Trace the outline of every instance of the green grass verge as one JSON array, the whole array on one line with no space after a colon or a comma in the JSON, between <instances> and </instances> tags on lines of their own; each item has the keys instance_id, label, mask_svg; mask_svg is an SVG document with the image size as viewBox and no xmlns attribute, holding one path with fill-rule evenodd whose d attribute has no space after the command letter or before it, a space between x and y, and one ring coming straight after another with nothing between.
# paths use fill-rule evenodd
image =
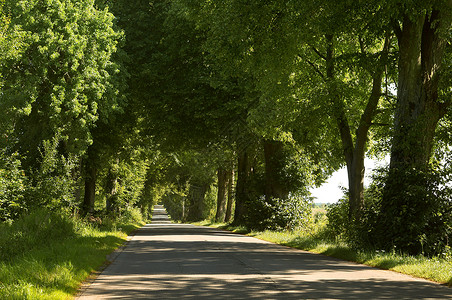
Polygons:
<instances>
[{"instance_id":1,"label":"green grass verge","mask_svg":"<svg viewBox=\"0 0 452 300\"><path fill-rule=\"evenodd\" d=\"M393 271L413 276L452 286L452 260L438 257L434 258L429 258L421 255L417 256L412 256L394 252L387 252L375 250L364 250L358 251L350 247L345 243L338 239L333 241L323 237L321 230L317 229L313 234L305 231L284 231L280 232L276 231L251 232L244 227L236 227L221 223L214 223L207 221L196 223L199 225L225 229L230 231L244 234L264 240L294 248L305 250L338 258L363 264L370 266Z\"/></svg>"},{"instance_id":2,"label":"green grass verge","mask_svg":"<svg viewBox=\"0 0 452 300\"><path fill-rule=\"evenodd\" d=\"M142 225L138 222L126 224L110 224L106 226L97 226L72 218L41 211L11 225L1 224L0 229L0 247L9 255L3 255L0 260L0 299L70 299L78 290L82 282L88 278L92 272L100 268L106 261L106 256L126 241L127 235ZM20 249L14 252L13 248ZM61 226L66 227L61 231ZM54 231L60 231L56 235ZM33 238L38 235L39 239Z\"/></svg>"}]
</instances>

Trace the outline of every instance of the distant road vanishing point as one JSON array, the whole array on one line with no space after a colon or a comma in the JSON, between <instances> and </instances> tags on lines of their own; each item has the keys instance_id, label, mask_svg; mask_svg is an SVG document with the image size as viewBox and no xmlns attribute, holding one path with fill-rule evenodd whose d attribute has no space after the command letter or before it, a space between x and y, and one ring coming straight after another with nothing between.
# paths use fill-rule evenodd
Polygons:
<instances>
[{"instance_id":1,"label":"distant road vanishing point","mask_svg":"<svg viewBox=\"0 0 452 300\"><path fill-rule=\"evenodd\" d=\"M155 206L152 222L139 230L117 257L82 294L78 299L452 299L452 289L438 284L389 271L381 270L320 255L293 249L253 238L216 229L184 224L172 224L162 206Z\"/></svg>"}]
</instances>

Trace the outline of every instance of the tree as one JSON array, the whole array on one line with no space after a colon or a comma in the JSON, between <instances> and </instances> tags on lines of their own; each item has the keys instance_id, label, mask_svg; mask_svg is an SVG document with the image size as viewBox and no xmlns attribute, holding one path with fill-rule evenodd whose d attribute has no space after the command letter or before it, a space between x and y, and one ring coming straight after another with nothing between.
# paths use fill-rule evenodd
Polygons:
<instances>
[{"instance_id":1,"label":"tree","mask_svg":"<svg viewBox=\"0 0 452 300\"><path fill-rule=\"evenodd\" d=\"M189 20L193 20L204 34L205 39L202 43L202 48L210 69L210 85L229 92L236 91L235 97L227 98L229 107L238 107L230 123L226 123L228 137L230 144L239 148L233 149L238 157L238 170L237 174L235 222L245 222L247 211L246 206L253 206L253 202L260 197L259 193L266 193L269 200L276 197L287 197L290 189L284 185L285 181L282 175L287 160L282 163L275 163L283 148L282 143L273 152L269 150L271 144L278 144L278 134L283 135L280 130L272 128L266 123L274 124L285 117L279 114L275 121L270 117L262 122L253 122L249 116L262 105L262 92L256 87L261 84L262 78L249 69L251 65L247 59L248 47L252 47L244 35L249 29L237 28L242 20L236 18L243 12L239 4L237 10L231 11L229 3L194 2L181 0L175 2L177 7ZM261 181L256 178L251 180L251 177L256 177L258 173L242 171L244 165L256 161L252 156L260 157L260 153L253 153L252 147L262 151L266 148L268 153L266 162L267 166L277 166L267 168L267 181L273 185L264 192ZM256 146L262 138L269 147ZM259 187L251 187L251 181L255 182ZM253 170L253 166L249 164L248 169ZM235 130L239 123L241 129ZM225 131L219 131L221 136ZM275 159L271 158L274 153ZM245 6L245 11L249 11Z\"/></svg>"},{"instance_id":2,"label":"tree","mask_svg":"<svg viewBox=\"0 0 452 300\"><path fill-rule=\"evenodd\" d=\"M228 171L227 178L227 200L225 216L224 221L228 223L232 220L232 209L234 198L234 193L233 189L234 187L234 181L235 177L234 176L235 172L233 167Z\"/></svg>"},{"instance_id":3,"label":"tree","mask_svg":"<svg viewBox=\"0 0 452 300\"><path fill-rule=\"evenodd\" d=\"M99 111L113 111L117 105L114 98L108 103L103 102L102 96L107 89L111 88L109 78L116 70L110 59L114 51L120 34L112 29L113 16L105 10L101 11L96 9L92 0L77 1L59 1L47 2L29 0L20 2L6 1L8 9L11 13L11 28L16 31L20 30L24 32L23 45L23 55L2 65L1 73L4 77L4 85L1 100L2 109L8 112L14 128L14 140L18 150L28 157L27 166L32 166L39 156L40 141L51 139L59 133L65 153L82 154L91 142L90 130L97 120ZM29 124L40 124L39 128Z\"/></svg>"},{"instance_id":4,"label":"tree","mask_svg":"<svg viewBox=\"0 0 452 300\"><path fill-rule=\"evenodd\" d=\"M391 169L404 168L414 168L424 171L427 167L432 153L435 132L438 122L445 114L450 104L450 99L441 97L441 89L440 82L444 68L449 68L450 64L444 60L447 45L451 40L450 32L452 17L450 10L452 6L451 1L440 1L436 3L422 4L409 11L409 7L403 6L398 17L393 19L394 30L397 37L399 49L397 99L398 99L394 122L394 134L391 151Z\"/></svg>"},{"instance_id":5,"label":"tree","mask_svg":"<svg viewBox=\"0 0 452 300\"><path fill-rule=\"evenodd\" d=\"M97 9L93 0L73 1L37 1L33 0L15 1L5 0L5 11L9 11L8 20L8 39L20 41L0 64L0 72L3 76L3 84L0 96L0 106L5 113L2 117L3 130L8 134L8 141L4 146L8 153L18 151L21 156L22 164L34 190L30 195L34 195L38 204L57 206L74 202L66 199L78 193L67 189L74 187L78 177L77 162L92 143L92 131L101 116L103 122L120 109L120 97L116 97L117 88L115 79L119 67L111 59L122 33L113 29L113 15L106 10ZM88 172L92 178L93 172Z\"/></svg>"},{"instance_id":6,"label":"tree","mask_svg":"<svg viewBox=\"0 0 452 300\"><path fill-rule=\"evenodd\" d=\"M364 158L366 153L369 131L382 94L382 84L384 69L384 65L387 61L389 49L389 35L387 34L382 48L380 54L371 53L367 53L366 48L372 47L372 45L363 45L361 41L361 53L357 52L348 55L358 55L369 56L368 65L364 67L371 77L360 74L361 78L357 77L355 81L362 80L366 77L370 79L371 83L370 87L364 86L369 92L367 101L361 104L359 121L356 123L354 134L350 122L350 116L347 116L347 106L342 98L354 96L341 94L338 90L337 73L342 71L336 69L336 64L334 61L338 59L335 55L335 43L336 39L333 35L325 34L326 50L326 55L322 58L325 62L325 73L323 78L327 86L327 91L333 108L330 112L335 119L342 144L342 148L347 168L349 187L349 220L359 220L364 206ZM374 56L374 62L372 62L372 56ZM345 80L344 77L338 80Z\"/></svg>"},{"instance_id":7,"label":"tree","mask_svg":"<svg viewBox=\"0 0 452 300\"><path fill-rule=\"evenodd\" d=\"M431 162L438 124L447 112L451 104L449 79L447 75L451 67L448 48L451 40L452 2L446 1L402 4L395 0L392 5L398 4L398 7L391 6L397 13L389 14L388 23L392 24L397 38L399 51L398 66L397 101L394 119L390 164L382 197L381 210L375 232L378 246L388 248L395 247L411 253L419 253L424 250L424 244L435 245L439 247L449 239L447 232L448 224L444 220L448 214L444 208L450 205L450 200L446 200L440 191L441 180Z\"/></svg>"},{"instance_id":8,"label":"tree","mask_svg":"<svg viewBox=\"0 0 452 300\"><path fill-rule=\"evenodd\" d=\"M215 220L218 222L223 222L225 218L225 213L227 204L228 182L229 178L228 177L228 171L220 166L217 171L217 207L216 211Z\"/></svg>"},{"instance_id":9,"label":"tree","mask_svg":"<svg viewBox=\"0 0 452 300\"><path fill-rule=\"evenodd\" d=\"M319 165L322 160L325 173L329 172L337 166L337 158L330 154L336 154L336 140L340 139L342 146L342 160L347 166L349 176L350 218L358 219L364 203L363 193L364 159L369 132L382 95L381 86L390 44L389 34L375 24L371 16L373 12L367 10L365 5L343 2L264 2L245 3L241 1L230 0L219 3L205 2L200 8L203 21L209 29L206 47L222 68L224 73L253 81L258 92L259 102L251 112L250 119L257 120L252 124L266 124L257 129L269 142L266 148L268 152L278 144L275 140L297 138L302 148L314 150L303 152ZM325 135L320 128L325 128L328 134L332 134L331 126L338 128L332 137L321 139L304 133L311 131ZM268 194L277 188L271 188L274 175L268 174ZM308 117L313 122L294 123ZM267 166L274 165L268 155ZM321 148L324 156L317 154ZM317 120L310 115L316 114Z\"/></svg>"},{"instance_id":10,"label":"tree","mask_svg":"<svg viewBox=\"0 0 452 300\"><path fill-rule=\"evenodd\" d=\"M18 27L11 26L11 16L8 10L5 6L5 1L1 0L0 3L0 74L0 93L3 94L4 82L4 74L8 64L19 59L22 55L25 47L24 40L26 33ZM0 128L2 132L0 139L1 146L4 148L8 141L8 134L12 131L13 123L11 119L14 108L3 105L1 103L3 110L2 116L0 118ZM5 98L2 98L2 102L4 102Z\"/></svg>"},{"instance_id":11,"label":"tree","mask_svg":"<svg viewBox=\"0 0 452 300\"><path fill-rule=\"evenodd\" d=\"M210 214L215 208L215 204L212 200L212 187L215 180L216 170L215 166L212 162L212 158L206 156L202 153L191 150L168 154L165 160L165 167L162 171L160 183L170 188L163 197L163 201L168 210L169 214L176 220L189 221L198 221L215 216Z\"/></svg>"},{"instance_id":12,"label":"tree","mask_svg":"<svg viewBox=\"0 0 452 300\"><path fill-rule=\"evenodd\" d=\"M228 147L234 142L229 129L238 115L246 111L248 98L243 95L243 89L240 84L233 80L219 81L217 75L217 70L213 69L206 56L203 47L205 36L205 30L197 26L187 9L178 2L161 1L153 2L149 9L147 1L128 1L127 4L115 3L114 11L118 10L120 23L124 25L126 36L130 37L124 48L129 53L130 61L128 67L134 70L129 83L132 97L141 103L144 123L144 133L153 137L161 150L169 153L191 150L201 151L210 145L222 142L221 147Z\"/></svg>"}]
</instances>

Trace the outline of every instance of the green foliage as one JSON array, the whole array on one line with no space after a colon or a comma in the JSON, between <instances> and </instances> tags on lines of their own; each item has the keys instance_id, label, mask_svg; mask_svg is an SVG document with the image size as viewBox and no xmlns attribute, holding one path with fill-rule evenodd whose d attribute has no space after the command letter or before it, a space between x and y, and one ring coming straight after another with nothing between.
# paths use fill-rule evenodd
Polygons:
<instances>
[{"instance_id":1,"label":"green foliage","mask_svg":"<svg viewBox=\"0 0 452 300\"><path fill-rule=\"evenodd\" d=\"M145 217L141 212L140 208L136 207L127 207L120 212L120 214L112 214L104 216L101 218L99 218L101 227L102 228L110 229L122 226L124 224L139 224L145 222Z\"/></svg>"},{"instance_id":2,"label":"green foliage","mask_svg":"<svg viewBox=\"0 0 452 300\"><path fill-rule=\"evenodd\" d=\"M425 171L412 169L408 170L395 169L385 173L374 181L376 186L375 191L372 195L377 200L376 215L369 219L372 223L368 225L372 239L377 247L388 250L394 248L410 253L424 253L428 255L436 255L442 253L451 240L452 234L452 192L448 182L449 174L432 170Z\"/></svg>"},{"instance_id":3,"label":"green foliage","mask_svg":"<svg viewBox=\"0 0 452 300\"><path fill-rule=\"evenodd\" d=\"M15 221L11 224L0 224L0 261L6 261L11 260L18 256L22 255L26 252L45 245L50 241L73 238L80 227L81 223L75 219L64 214L54 213L44 209L36 209L25 216Z\"/></svg>"},{"instance_id":4,"label":"green foliage","mask_svg":"<svg viewBox=\"0 0 452 300\"><path fill-rule=\"evenodd\" d=\"M80 169L80 160L95 137L97 144L119 145L118 139L111 138L117 116L124 111L124 98L123 94L125 73L121 65L121 55L116 55L118 42L122 37L121 31L114 27L114 16L105 9L99 10L94 0L70 1L5 0L1 2L0 17L3 22L1 26L0 91L0 108L3 113L0 118L0 127L1 133L0 146L8 153L19 152L22 167L27 175L28 183L26 201L29 208L42 206L57 210L73 210L79 205L78 200L80 192L80 176L84 175ZM100 138L98 132L106 133Z\"/></svg>"},{"instance_id":5,"label":"green foliage","mask_svg":"<svg viewBox=\"0 0 452 300\"><path fill-rule=\"evenodd\" d=\"M217 187L213 184L212 184L207 191L205 195L204 204L204 214L203 218L208 220L210 219L214 219L215 217L216 210L217 206L216 207L217 199Z\"/></svg>"},{"instance_id":6,"label":"green foliage","mask_svg":"<svg viewBox=\"0 0 452 300\"><path fill-rule=\"evenodd\" d=\"M4 81L3 91L0 95L0 106L3 112L2 123L15 127L14 136L18 142L22 154L29 156L30 164L39 156L38 149L42 140L48 140L60 133L67 151L78 154L84 151L91 142L90 131L98 118L99 111L113 111L117 106L113 97L106 103L102 97L104 93L112 88L109 82L110 76L117 70L110 58L115 51L120 34L113 30L113 16L105 10L101 12L95 8L93 0L73 1L41 1L31 0L15 1L6 0L6 6L10 14L10 28L12 32L23 32L23 55L16 55L0 65ZM29 123L40 124L39 130Z\"/></svg>"},{"instance_id":7,"label":"green foliage","mask_svg":"<svg viewBox=\"0 0 452 300\"><path fill-rule=\"evenodd\" d=\"M390 87L398 80L398 44L390 29L435 8L444 9L443 4L393 1L286 1L272 2L165 0L150 1L142 0L0 0L0 196L0 221L10 222L37 207L46 207L54 211L76 211L84 173L82 166L91 166L98 173L94 223L109 226L117 221L138 221L154 203L162 199L173 219L197 220L212 217L215 206L213 183L217 166L231 163L243 147L249 147L244 188L239 193L246 201L246 225L251 228L295 229L313 224L306 186L320 183L346 160L348 164L368 151L377 156L392 147L386 126L370 126L392 124L395 104ZM366 192L365 207L358 220L349 220L349 204L345 199L327 209L329 237L343 238L352 247L373 247L433 255L450 252L449 243L452 231L451 192L447 184L449 174L411 169L377 176L373 184ZM438 92L440 107L449 103L451 50L447 47ZM436 153L446 159L449 152L451 119L450 110L437 135ZM285 145L264 158L263 148L255 142L263 140ZM379 88L373 105L368 105L374 81L386 87L384 100ZM102 218L107 201L112 207L108 220ZM450 40L449 15L443 24L449 24L444 33Z\"/></svg>"},{"instance_id":8,"label":"green foliage","mask_svg":"<svg viewBox=\"0 0 452 300\"><path fill-rule=\"evenodd\" d=\"M0 220L5 221L12 221L22 214L40 207L46 207L54 210L73 211L79 204L75 202L74 191L77 187L75 172L77 159L75 158L67 158L59 155L57 149L60 142L57 137L52 141L44 141L43 151L41 161L40 168L26 176L25 172L21 167L21 163L17 154L11 156L1 155L0 170Z\"/></svg>"},{"instance_id":9,"label":"green foliage","mask_svg":"<svg viewBox=\"0 0 452 300\"><path fill-rule=\"evenodd\" d=\"M143 221L143 216L139 208L135 207L131 208L129 208L124 211L121 218L118 221L122 223L142 223Z\"/></svg>"},{"instance_id":10,"label":"green foliage","mask_svg":"<svg viewBox=\"0 0 452 300\"><path fill-rule=\"evenodd\" d=\"M321 174L311 174L312 170L318 167L297 145L290 143L275 142L282 148L277 147L278 151L267 151L267 159L261 158L259 154L256 154L255 165L250 175L250 179L247 183L248 191L248 198L245 203L247 214L245 217L246 222L244 225L254 229L294 229L307 226L312 221L311 214L311 201L308 194L307 187L312 184L322 176ZM259 147L255 151L260 152ZM268 159L268 154L272 155Z\"/></svg>"},{"instance_id":11,"label":"green foliage","mask_svg":"<svg viewBox=\"0 0 452 300\"><path fill-rule=\"evenodd\" d=\"M137 103L137 114L141 116L144 130L147 134L153 135L153 139L157 141L161 148L183 151L187 148L205 146L213 136L212 133L219 125L215 122L216 116L225 114L221 108L227 99L218 91L211 87L209 80L211 74L208 67L204 62L203 50L200 46L205 34L186 18L184 12L178 10L173 7L173 1L159 0L151 3L144 1L116 1L111 7L118 17L118 23L124 30L127 37L123 48L127 53L129 58L126 63L130 76L128 82L131 101Z\"/></svg>"},{"instance_id":12,"label":"green foliage","mask_svg":"<svg viewBox=\"0 0 452 300\"><path fill-rule=\"evenodd\" d=\"M361 213L359 220L350 220L349 202L347 192L345 196L336 203L329 205L327 209L327 225L324 233L327 238L334 240L334 239L344 241L350 247L359 251L366 249L374 249L374 245L372 240L373 236L369 234L370 226L374 226L375 214L377 210L375 206L374 199L368 196L369 192L368 189L365 193L365 205Z\"/></svg>"},{"instance_id":13,"label":"green foliage","mask_svg":"<svg viewBox=\"0 0 452 300\"><path fill-rule=\"evenodd\" d=\"M124 242L128 234L143 224L135 223L102 222L101 226L70 216L41 209L23 216L10 225L0 223L0 299L64 299L71 298L91 273L105 263L105 257Z\"/></svg>"},{"instance_id":14,"label":"green foliage","mask_svg":"<svg viewBox=\"0 0 452 300\"><path fill-rule=\"evenodd\" d=\"M166 191L162 194L161 201L173 221L186 221L193 222L207 219L211 219L215 216L216 200L216 192L211 185L197 186L199 185L191 185L187 182L185 186L177 186L173 184L166 186Z\"/></svg>"},{"instance_id":15,"label":"green foliage","mask_svg":"<svg viewBox=\"0 0 452 300\"><path fill-rule=\"evenodd\" d=\"M78 187L77 177L77 157L72 155L68 158L58 153L58 148L61 142L57 137L50 141L43 141L43 148L40 168L30 175L33 180L33 185L29 187L28 195L28 206L32 208L37 207L46 207L50 209L67 211L68 212L73 211L77 208L78 204L75 199L74 192Z\"/></svg>"},{"instance_id":16,"label":"green foliage","mask_svg":"<svg viewBox=\"0 0 452 300\"><path fill-rule=\"evenodd\" d=\"M411 254L440 255L447 252L452 232L452 213L451 190L447 183L448 175L444 172L432 171L422 172L418 170L400 171L390 174L387 169L381 169L375 172L371 186L365 192L365 206L359 222L350 221L348 215L348 201L345 197L337 203L330 206L327 213L328 221L327 231L331 237L339 237L346 241L350 246L360 249L379 249L387 251L400 251Z\"/></svg>"},{"instance_id":17,"label":"green foliage","mask_svg":"<svg viewBox=\"0 0 452 300\"><path fill-rule=\"evenodd\" d=\"M5 1L3 0L0 3L0 70L9 60L13 60L19 58L23 54L24 46L23 40L24 38L24 32L19 28L12 28L11 23L11 17L9 12L7 8L5 8ZM3 75L0 71L0 91L2 90L4 82L3 81ZM0 119L1 124L7 120Z\"/></svg>"},{"instance_id":18,"label":"green foliage","mask_svg":"<svg viewBox=\"0 0 452 300\"><path fill-rule=\"evenodd\" d=\"M177 154L168 155L165 160L166 168L165 176L161 179L160 184L165 188L165 192L162 196L163 201L169 213L174 220L184 220L197 221L209 217L215 204L212 198L213 194L211 188L215 178L216 168L212 163L213 157L194 151L182 151Z\"/></svg>"},{"instance_id":19,"label":"green foliage","mask_svg":"<svg viewBox=\"0 0 452 300\"><path fill-rule=\"evenodd\" d=\"M245 219L246 221L246 226L252 229L259 230L267 229L272 230L294 230L308 227L313 222L312 215L312 203L310 198L305 195L299 194L292 194L286 199L272 198L268 201L265 196L260 196L257 200L253 200L249 203L247 203L248 214Z\"/></svg>"},{"instance_id":20,"label":"green foliage","mask_svg":"<svg viewBox=\"0 0 452 300\"><path fill-rule=\"evenodd\" d=\"M118 174L119 182L116 195L118 203L117 204L120 210L120 211L129 209L136 205L140 198L144 185L146 173L147 164L139 159L128 162L122 162L119 167Z\"/></svg>"},{"instance_id":21,"label":"green foliage","mask_svg":"<svg viewBox=\"0 0 452 300\"><path fill-rule=\"evenodd\" d=\"M332 237L343 237L349 229L349 208L348 199L343 197L337 203L331 204L327 207L327 214L326 214L328 221L327 226L327 230L328 234Z\"/></svg>"},{"instance_id":22,"label":"green foliage","mask_svg":"<svg viewBox=\"0 0 452 300\"><path fill-rule=\"evenodd\" d=\"M163 195L161 199L162 204L164 205L168 213L172 220L176 221L180 221L184 220L186 212L186 198L185 193L179 193L175 190L170 191L172 192L168 192Z\"/></svg>"},{"instance_id":23,"label":"green foliage","mask_svg":"<svg viewBox=\"0 0 452 300\"><path fill-rule=\"evenodd\" d=\"M0 222L9 221L15 219L27 209L26 200L26 193L28 185L28 181L23 170L22 170L20 161L17 154L6 156L2 150L0 153Z\"/></svg>"}]
</instances>

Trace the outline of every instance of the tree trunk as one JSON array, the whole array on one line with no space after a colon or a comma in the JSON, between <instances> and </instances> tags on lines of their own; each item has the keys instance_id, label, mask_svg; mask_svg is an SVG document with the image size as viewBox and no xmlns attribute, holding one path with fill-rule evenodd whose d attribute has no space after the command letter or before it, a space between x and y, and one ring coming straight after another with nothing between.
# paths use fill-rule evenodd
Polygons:
<instances>
[{"instance_id":1,"label":"tree trunk","mask_svg":"<svg viewBox=\"0 0 452 300\"><path fill-rule=\"evenodd\" d=\"M360 159L354 155L354 144L348 120L346 115L344 106L340 98L338 90L337 92L335 75L334 38L332 35L327 35L326 38L327 45L326 58L326 77L328 85L328 91L330 95L332 103L333 114L335 118L339 131L341 139L343 153L347 168L349 188L349 216L350 220L359 216L363 200L362 196L364 169L364 157L362 160L362 166L358 166L362 159Z\"/></svg>"},{"instance_id":2,"label":"tree trunk","mask_svg":"<svg viewBox=\"0 0 452 300\"><path fill-rule=\"evenodd\" d=\"M202 185L191 185L190 188L189 194L190 206L188 210L187 219L189 221L199 221L203 219L203 215L205 195L206 195L208 189L208 185L204 184L200 184Z\"/></svg>"},{"instance_id":3,"label":"tree trunk","mask_svg":"<svg viewBox=\"0 0 452 300\"><path fill-rule=\"evenodd\" d=\"M249 201L249 197L248 193L247 188L249 181L251 170L249 159L249 154L246 149L238 153L238 166L236 190L236 202L233 225L244 225L246 221L247 208L246 206Z\"/></svg>"},{"instance_id":4,"label":"tree trunk","mask_svg":"<svg viewBox=\"0 0 452 300\"><path fill-rule=\"evenodd\" d=\"M228 184L227 179L228 181L228 171L221 167L220 167L217 172L218 182L217 203L217 207L215 219L218 222L223 222L225 218L226 200L226 196Z\"/></svg>"},{"instance_id":5,"label":"tree trunk","mask_svg":"<svg viewBox=\"0 0 452 300\"><path fill-rule=\"evenodd\" d=\"M232 168L228 171L228 175L227 195L228 193L227 201L227 205L225 217L225 222L230 222L232 217L232 209L234 196L233 198L234 175L234 169Z\"/></svg>"},{"instance_id":6,"label":"tree trunk","mask_svg":"<svg viewBox=\"0 0 452 300\"><path fill-rule=\"evenodd\" d=\"M74 198L75 203L81 203L81 192L82 194L81 176L80 176L82 168L82 160L80 160L76 168L75 168L71 171L71 175L72 179L75 183L73 192ZM80 208L75 206L74 211L75 214Z\"/></svg>"},{"instance_id":7,"label":"tree trunk","mask_svg":"<svg viewBox=\"0 0 452 300\"><path fill-rule=\"evenodd\" d=\"M88 159L85 166L85 187L84 198L82 208L82 215L92 215L94 211L95 196L96 186L97 170L95 166L91 163L89 159Z\"/></svg>"},{"instance_id":8,"label":"tree trunk","mask_svg":"<svg viewBox=\"0 0 452 300\"><path fill-rule=\"evenodd\" d=\"M364 161L369 129L381 95L381 87L383 76L383 69L379 68L375 73L373 77L373 87L363 115L361 117L359 125L356 131L355 145L352 152L351 162L348 161L347 166L349 185L349 219L359 221L364 207L364 180L365 168ZM382 57L385 59L389 43L389 39L386 39Z\"/></svg>"},{"instance_id":9,"label":"tree trunk","mask_svg":"<svg viewBox=\"0 0 452 300\"><path fill-rule=\"evenodd\" d=\"M348 120L345 112L345 108L336 89L335 83L334 60L334 48L333 35L326 36L327 43L326 68L327 79L329 82L329 90L333 104L333 115L335 116L341 139L342 147L347 169L349 188L349 219L359 221L364 205L364 178L365 170L364 161L369 130L381 95L381 87L383 76L383 63L386 59L389 51L389 37L386 37L380 58L380 62L372 77L372 89L364 111L361 117L356 133L354 143Z\"/></svg>"},{"instance_id":10,"label":"tree trunk","mask_svg":"<svg viewBox=\"0 0 452 300\"><path fill-rule=\"evenodd\" d=\"M383 193L383 200L381 204L381 212L373 235L377 247L390 249L395 246L401 251L413 254L423 252L423 244L419 237L430 234L427 228L436 222L436 212L431 212L432 208L437 206L437 198L430 195L427 179L428 169L434 141L434 137L437 124L446 111L449 104L438 102L438 85L444 51L445 43L437 29L444 26L450 26L450 19L446 25L439 12L434 10L430 13L404 17L401 28L395 25L395 29L399 46L399 71L397 105L394 117L394 133L392 142L390 166Z\"/></svg>"},{"instance_id":11,"label":"tree trunk","mask_svg":"<svg viewBox=\"0 0 452 300\"><path fill-rule=\"evenodd\" d=\"M284 145L281 141L265 140L264 143L265 171L265 193L267 201L271 201L272 198L285 199L288 197L289 191L281 175L284 167L284 158L283 149Z\"/></svg>"},{"instance_id":12,"label":"tree trunk","mask_svg":"<svg viewBox=\"0 0 452 300\"><path fill-rule=\"evenodd\" d=\"M394 133L391 152L390 170L398 169L400 170L413 168L423 170L427 168L432 151L434 136L437 124L446 111L446 104L438 102L438 81L446 42L436 30L441 26L445 25L438 10L428 15L421 15L415 18L406 16L403 21L403 28L396 28L399 46L399 63L398 100L394 120Z\"/></svg>"},{"instance_id":13,"label":"tree trunk","mask_svg":"<svg viewBox=\"0 0 452 300\"><path fill-rule=\"evenodd\" d=\"M184 196L182 199L182 208L181 219L182 221L186 221L186 199Z\"/></svg>"},{"instance_id":14,"label":"tree trunk","mask_svg":"<svg viewBox=\"0 0 452 300\"><path fill-rule=\"evenodd\" d=\"M118 207L116 206L118 205L117 200L117 183L118 179L117 175L113 172L111 168L110 167L106 180L107 180L106 185L107 200L106 201L106 209L107 213L111 213L116 211Z\"/></svg>"}]
</instances>

